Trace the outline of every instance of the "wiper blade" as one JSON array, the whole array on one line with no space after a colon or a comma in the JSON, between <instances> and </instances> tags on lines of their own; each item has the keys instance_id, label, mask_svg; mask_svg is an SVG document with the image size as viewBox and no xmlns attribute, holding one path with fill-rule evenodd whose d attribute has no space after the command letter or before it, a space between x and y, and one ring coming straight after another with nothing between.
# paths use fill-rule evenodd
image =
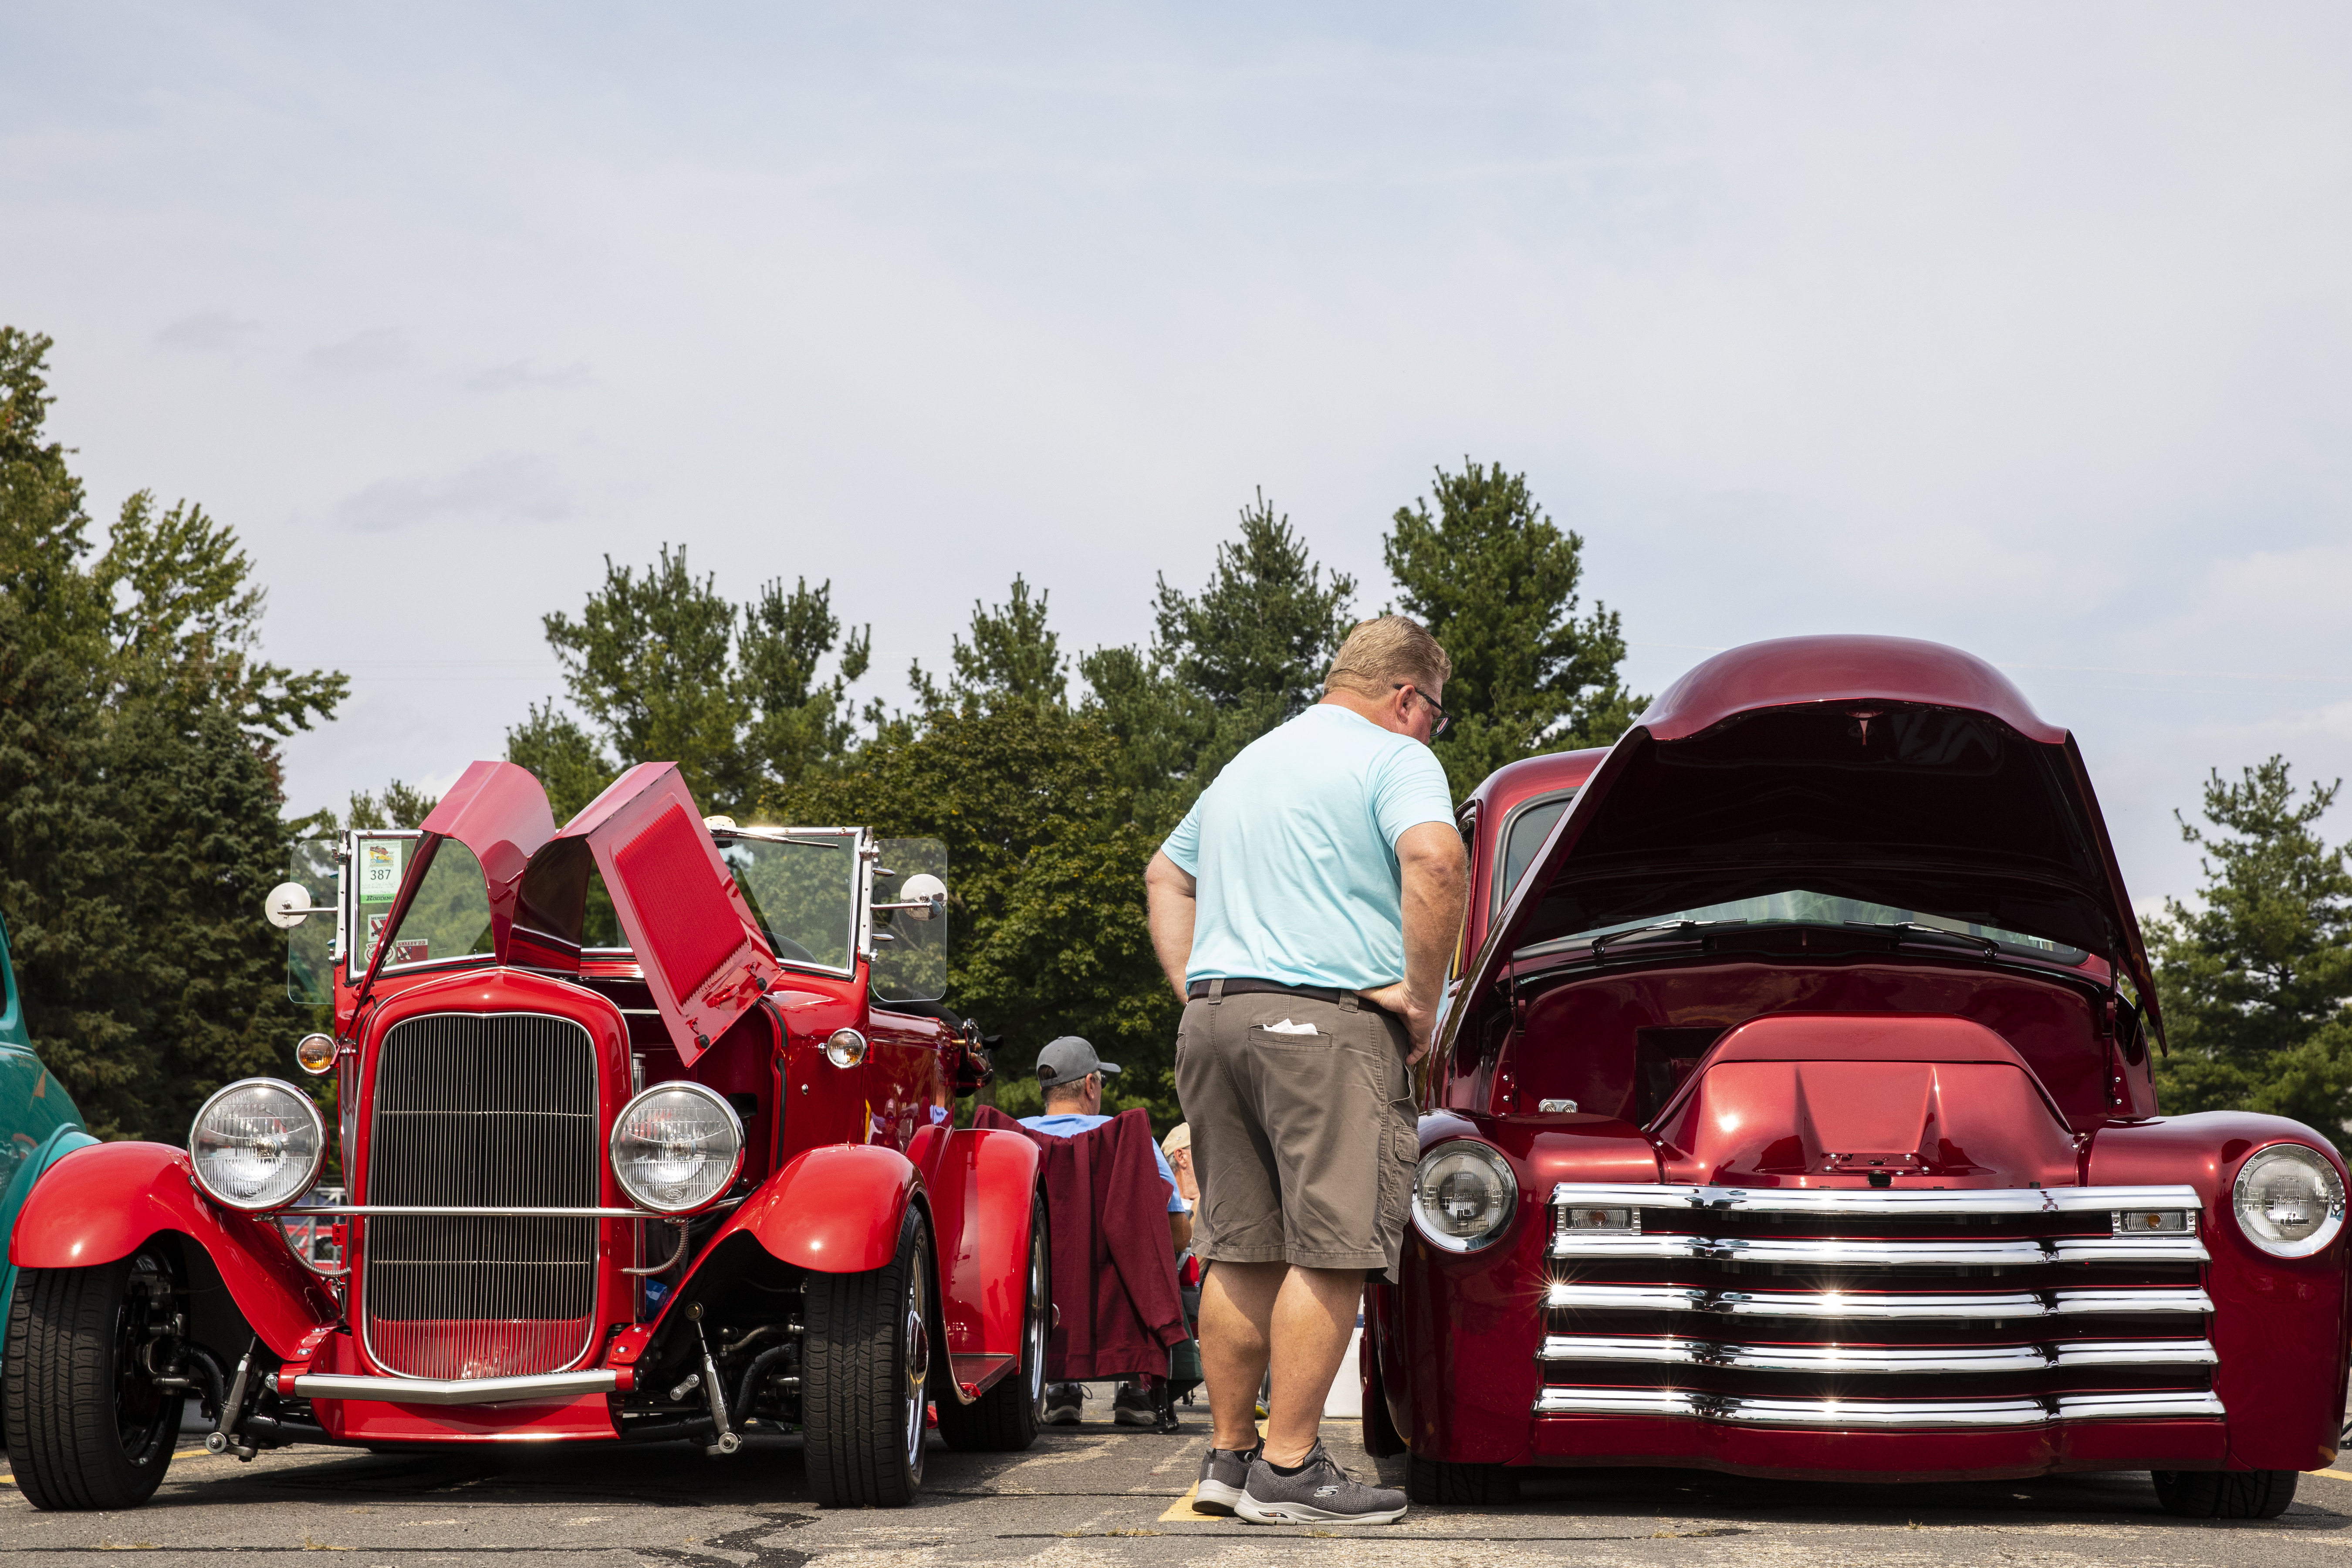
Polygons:
<instances>
[{"instance_id":1,"label":"wiper blade","mask_svg":"<svg viewBox=\"0 0 2352 1568\"><path fill-rule=\"evenodd\" d=\"M1744 919L1702 921L1687 919L1664 921L1601 934L1591 939L1589 945L1592 953L1597 957L1609 945L1618 941L1640 935L1670 932L1687 935L1717 927L1744 925L1749 923Z\"/></svg>"},{"instance_id":2,"label":"wiper blade","mask_svg":"<svg viewBox=\"0 0 2352 1568\"><path fill-rule=\"evenodd\" d=\"M1957 931L1916 921L1872 921L1849 920L1843 923L1849 927L1897 931L1905 938L1933 938L1979 948L1986 957L1997 956L2003 951L1997 941L1971 933Z\"/></svg>"}]
</instances>

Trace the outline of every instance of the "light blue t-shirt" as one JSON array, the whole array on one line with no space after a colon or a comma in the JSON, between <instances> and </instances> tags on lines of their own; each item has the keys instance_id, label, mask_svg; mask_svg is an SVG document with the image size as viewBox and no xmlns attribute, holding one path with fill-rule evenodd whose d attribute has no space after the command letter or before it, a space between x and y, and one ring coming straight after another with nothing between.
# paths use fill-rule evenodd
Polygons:
<instances>
[{"instance_id":1,"label":"light blue t-shirt","mask_svg":"<svg viewBox=\"0 0 2352 1568\"><path fill-rule=\"evenodd\" d=\"M1106 1114L1053 1113L1019 1119L1022 1125L1055 1136L1071 1137L1100 1126L1112 1119ZM1153 1151L1160 1173L1169 1184L1171 1192L1168 1213L1191 1213L1192 1206L1178 1191L1172 1171L1163 1151L1155 1143Z\"/></svg>"},{"instance_id":2,"label":"light blue t-shirt","mask_svg":"<svg viewBox=\"0 0 2352 1568\"><path fill-rule=\"evenodd\" d=\"M1401 981L1404 973L1401 869L1394 845L1404 832L1424 822L1454 826L1453 805L1443 767L1428 747L1334 703L1319 703L1249 745L1226 766L1161 847L1172 862L1197 879L1195 924L1186 979L1249 978L1348 990L1373 989Z\"/></svg>"}]
</instances>

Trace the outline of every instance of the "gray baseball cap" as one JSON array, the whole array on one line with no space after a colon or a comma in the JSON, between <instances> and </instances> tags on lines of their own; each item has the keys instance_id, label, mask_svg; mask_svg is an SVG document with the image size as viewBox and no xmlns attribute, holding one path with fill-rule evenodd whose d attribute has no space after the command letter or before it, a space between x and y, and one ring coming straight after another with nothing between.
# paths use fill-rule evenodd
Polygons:
<instances>
[{"instance_id":1,"label":"gray baseball cap","mask_svg":"<svg viewBox=\"0 0 2352 1568\"><path fill-rule=\"evenodd\" d=\"M1041 1085L1052 1087L1067 1082L1076 1082L1095 1072L1115 1077L1121 1070L1118 1065L1101 1061L1091 1043L1079 1036L1065 1036L1051 1041L1039 1051L1035 1073Z\"/></svg>"}]
</instances>

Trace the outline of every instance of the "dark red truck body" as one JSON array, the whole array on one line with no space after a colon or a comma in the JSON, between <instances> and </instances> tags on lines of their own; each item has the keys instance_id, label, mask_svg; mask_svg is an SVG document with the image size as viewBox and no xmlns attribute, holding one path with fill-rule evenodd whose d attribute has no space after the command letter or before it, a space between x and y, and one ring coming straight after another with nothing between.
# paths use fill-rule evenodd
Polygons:
<instances>
[{"instance_id":1,"label":"dark red truck body","mask_svg":"<svg viewBox=\"0 0 2352 1568\"><path fill-rule=\"evenodd\" d=\"M1956 650L1897 638L1811 637L1761 644L1712 658L1671 688L1613 748L1535 758L1497 771L1460 812L1473 868L1470 921L1425 1084L1423 1154L1465 1143L1498 1153L1517 1190L1509 1223L1473 1250L1444 1241L1420 1185L1398 1285L1371 1288L1363 1366L1369 1441L1447 1475L1489 1467L1648 1465L1857 1479L2021 1477L2082 1469L2298 1471L2333 1462L2346 1399L2347 1329L2341 1158L2312 1128L2259 1114L2160 1115L2151 1077L2161 1026L2138 931L2078 750L1992 668ZM2252 1240L2231 1204L2245 1163L2283 1143L2308 1151L2335 1177L2336 1210L2309 1257L2279 1257Z\"/></svg>"}]
</instances>

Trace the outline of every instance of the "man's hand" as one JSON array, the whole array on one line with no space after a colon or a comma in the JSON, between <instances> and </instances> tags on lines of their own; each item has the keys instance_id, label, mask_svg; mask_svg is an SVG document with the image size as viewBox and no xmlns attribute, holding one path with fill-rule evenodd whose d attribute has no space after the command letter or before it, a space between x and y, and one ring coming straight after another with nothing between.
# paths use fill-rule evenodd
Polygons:
<instances>
[{"instance_id":1,"label":"man's hand","mask_svg":"<svg viewBox=\"0 0 2352 1568\"><path fill-rule=\"evenodd\" d=\"M1400 982L1373 990L1358 993L1364 1001L1403 1020L1408 1026L1412 1047L1406 1061L1408 1067L1415 1065L1427 1054L1434 1024L1434 1003L1420 1004L1412 997L1404 983Z\"/></svg>"},{"instance_id":2,"label":"man's hand","mask_svg":"<svg viewBox=\"0 0 2352 1568\"><path fill-rule=\"evenodd\" d=\"M1150 935L1157 956L1181 1005L1185 1000L1185 973L1192 950L1197 905L1195 879L1181 869L1162 851L1154 853L1145 873Z\"/></svg>"}]
</instances>

